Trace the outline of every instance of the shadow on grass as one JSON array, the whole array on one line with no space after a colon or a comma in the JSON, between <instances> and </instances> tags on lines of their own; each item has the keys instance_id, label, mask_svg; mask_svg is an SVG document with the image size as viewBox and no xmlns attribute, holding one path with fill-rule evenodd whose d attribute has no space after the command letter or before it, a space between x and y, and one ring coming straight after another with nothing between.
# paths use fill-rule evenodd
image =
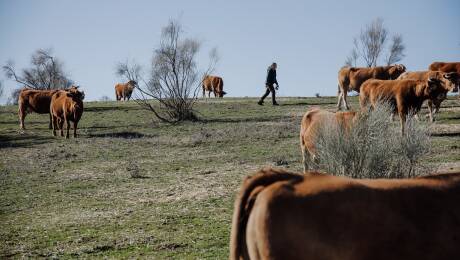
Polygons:
<instances>
[{"instance_id":1,"label":"shadow on grass","mask_svg":"<svg viewBox=\"0 0 460 260\"><path fill-rule=\"evenodd\" d=\"M336 105L336 102L329 102L325 101L327 102L305 102L287 103L281 103L280 106L308 106L331 105Z\"/></svg>"},{"instance_id":2,"label":"shadow on grass","mask_svg":"<svg viewBox=\"0 0 460 260\"><path fill-rule=\"evenodd\" d=\"M51 136L47 137L23 134L21 135L10 136L0 135L0 148L15 147L30 147L36 145L47 143L50 143L54 138Z\"/></svg>"},{"instance_id":3,"label":"shadow on grass","mask_svg":"<svg viewBox=\"0 0 460 260\"><path fill-rule=\"evenodd\" d=\"M100 133L96 134L90 133L87 135L89 138L115 138L134 139L146 137L154 137L150 135L145 135L141 133L137 132L122 131L124 132L110 133Z\"/></svg>"},{"instance_id":4,"label":"shadow on grass","mask_svg":"<svg viewBox=\"0 0 460 260\"><path fill-rule=\"evenodd\" d=\"M279 120L286 119L286 116L270 116L268 117L262 117L242 118L212 118L202 119L198 122L205 123L234 123L253 122L270 122Z\"/></svg>"},{"instance_id":5,"label":"shadow on grass","mask_svg":"<svg viewBox=\"0 0 460 260\"><path fill-rule=\"evenodd\" d=\"M456 137L460 136L460 132L442 132L440 133L431 133L431 136L440 137Z\"/></svg>"},{"instance_id":6,"label":"shadow on grass","mask_svg":"<svg viewBox=\"0 0 460 260\"><path fill-rule=\"evenodd\" d=\"M83 110L86 112L102 112L114 110L115 111L129 111L142 110L142 108L138 106L131 106L127 107L120 105L115 105L117 106L91 107L87 107Z\"/></svg>"}]
</instances>

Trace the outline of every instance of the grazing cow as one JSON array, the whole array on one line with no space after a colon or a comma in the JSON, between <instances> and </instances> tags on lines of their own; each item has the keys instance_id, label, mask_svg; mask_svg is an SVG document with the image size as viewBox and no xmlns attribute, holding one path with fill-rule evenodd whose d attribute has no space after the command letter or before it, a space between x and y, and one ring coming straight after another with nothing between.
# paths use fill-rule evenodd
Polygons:
<instances>
[{"instance_id":1,"label":"grazing cow","mask_svg":"<svg viewBox=\"0 0 460 260\"><path fill-rule=\"evenodd\" d=\"M459 74L460 74L460 62L434 62L429 66L429 70L434 71L440 71L448 73L451 72L455 72ZM457 89L459 88L460 82L460 77L459 80L457 83ZM460 92L459 90L458 98L460 98Z\"/></svg>"},{"instance_id":2,"label":"grazing cow","mask_svg":"<svg viewBox=\"0 0 460 260\"><path fill-rule=\"evenodd\" d=\"M117 83L115 86L115 90L116 100L120 102L123 97L123 101L125 101L130 99L133 91L137 85L137 82L133 80L131 80L125 83Z\"/></svg>"},{"instance_id":3,"label":"grazing cow","mask_svg":"<svg viewBox=\"0 0 460 260\"><path fill-rule=\"evenodd\" d=\"M18 112L20 123L20 129L25 129L24 121L27 114L33 112L40 114L50 114L49 129L53 128L52 127L52 120L50 112L50 107L51 99L54 94L60 90L55 89L51 90L38 90L25 88L20 91L18 99ZM77 89L79 87L73 86L66 90Z\"/></svg>"},{"instance_id":4,"label":"grazing cow","mask_svg":"<svg viewBox=\"0 0 460 260\"><path fill-rule=\"evenodd\" d=\"M84 92L76 90L70 91L59 91L55 93L52 97L50 108L50 112L52 116L53 128L53 136L56 136L56 131L59 126L61 136L63 136L63 130L64 122L66 125L66 138L69 138L70 121L73 121L74 139L77 135L76 132L78 123L82 115L83 111L83 106Z\"/></svg>"},{"instance_id":5,"label":"grazing cow","mask_svg":"<svg viewBox=\"0 0 460 260\"><path fill-rule=\"evenodd\" d=\"M448 91L442 80L434 78L430 78L427 80L369 80L364 83L361 88L360 97L359 95L361 109L364 111L367 105L368 101L370 101L373 108L378 102L384 101L388 102L392 105L394 109L393 113L398 113L400 118L401 126L401 131L402 135L404 132L406 117L409 113L417 113L420 109L422 104L425 100L444 99Z\"/></svg>"},{"instance_id":6,"label":"grazing cow","mask_svg":"<svg viewBox=\"0 0 460 260\"><path fill-rule=\"evenodd\" d=\"M230 241L230 259L328 259L332 260L403 259L424 259L428 260L451 259L460 259L460 173L441 174L409 179L354 179L317 173L296 174L274 169L264 169L251 177L247 177L243 183L238 197L235 202Z\"/></svg>"},{"instance_id":7,"label":"grazing cow","mask_svg":"<svg viewBox=\"0 0 460 260\"><path fill-rule=\"evenodd\" d=\"M460 79L460 74L455 72L451 72L447 73L439 71L415 71L413 72L406 72L402 74L398 77L398 80L403 79L423 80L427 80L431 77L446 81L446 86L449 91L458 92L458 82ZM432 123L434 120L434 114L438 112L441 104L445 99L440 99L428 100L428 107L429 113L428 115Z\"/></svg>"},{"instance_id":8,"label":"grazing cow","mask_svg":"<svg viewBox=\"0 0 460 260\"><path fill-rule=\"evenodd\" d=\"M339 70L338 77L338 99L337 108L339 111L343 102L347 111L349 108L347 101L347 93L352 90L360 92L360 88L363 83L364 82L369 79L378 79L385 80L394 79L398 78L400 74L404 73L406 70L405 66L401 64L388 66L380 67L362 68L350 67L344 67Z\"/></svg>"},{"instance_id":9,"label":"grazing cow","mask_svg":"<svg viewBox=\"0 0 460 260\"><path fill-rule=\"evenodd\" d=\"M206 97L205 92L208 91L208 97L210 97L210 93L212 92L214 93L214 97L218 97L222 98L225 94L227 94L223 89L223 80L221 77L208 75L204 77L202 84L203 93L203 97Z\"/></svg>"},{"instance_id":10,"label":"grazing cow","mask_svg":"<svg viewBox=\"0 0 460 260\"><path fill-rule=\"evenodd\" d=\"M324 127L323 124L327 124L326 127L343 127L348 131L351 127L353 122L356 117L357 113L355 112L340 112L334 113L316 108L306 112L301 121L300 140L301 149L303 161L304 171L306 172L309 168L309 162L313 162L317 160L316 155L316 151L315 144L318 131L321 131L321 127Z\"/></svg>"}]
</instances>

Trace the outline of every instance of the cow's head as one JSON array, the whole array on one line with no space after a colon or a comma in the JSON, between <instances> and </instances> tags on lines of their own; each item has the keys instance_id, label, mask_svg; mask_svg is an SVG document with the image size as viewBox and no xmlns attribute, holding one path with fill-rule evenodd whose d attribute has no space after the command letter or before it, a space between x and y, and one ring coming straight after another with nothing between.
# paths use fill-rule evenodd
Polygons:
<instances>
[{"instance_id":1,"label":"cow's head","mask_svg":"<svg viewBox=\"0 0 460 260\"><path fill-rule=\"evenodd\" d=\"M458 92L459 91L460 79L460 74L459 74L456 72L451 72L447 73L443 73L442 76L442 80L444 83L446 88L450 91L454 92Z\"/></svg>"},{"instance_id":2,"label":"cow's head","mask_svg":"<svg viewBox=\"0 0 460 260\"><path fill-rule=\"evenodd\" d=\"M73 98L77 98L81 100L83 100L85 96L84 92L79 90L79 86L71 86L71 87L67 89L68 95L69 96Z\"/></svg>"},{"instance_id":3,"label":"cow's head","mask_svg":"<svg viewBox=\"0 0 460 260\"><path fill-rule=\"evenodd\" d=\"M404 65L400 64L396 64L389 67L388 73L390 77L390 79L396 79L402 74L406 71L406 67Z\"/></svg>"},{"instance_id":4,"label":"cow's head","mask_svg":"<svg viewBox=\"0 0 460 260\"><path fill-rule=\"evenodd\" d=\"M435 100L433 99L440 100L444 100L446 97L448 91L449 90L444 87L442 80L435 77L430 77L427 81L427 86L425 89L425 94L431 98L429 99Z\"/></svg>"},{"instance_id":5,"label":"cow's head","mask_svg":"<svg viewBox=\"0 0 460 260\"><path fill-rule=\"evenodd\" d=\"M130 80L129 82L128 80L128 85L132 87L130 88L133 89L138 86L138 83L136 81L132 80Z\"/></svg>"},{"instance_id":6,"label":"cow's head","mask_svg":"<svg viewBox=\"0 0 460 260\"><path fill-rule=\"evenodd\" d=\"M227 94L225 91L222 91L218 93L218 95L220 98L224 98L222 97Z\"/></svg>"}]
</instances>

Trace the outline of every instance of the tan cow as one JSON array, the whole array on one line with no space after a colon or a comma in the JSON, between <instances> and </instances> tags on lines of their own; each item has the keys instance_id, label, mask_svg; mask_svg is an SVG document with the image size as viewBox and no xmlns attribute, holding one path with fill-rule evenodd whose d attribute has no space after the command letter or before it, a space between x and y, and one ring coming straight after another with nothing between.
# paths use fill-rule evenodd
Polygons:
<instances>
[{"instance_id":1,"label":"tan cow","mask_svg":"<svg viewBox=\"0 0 460 260\"><path fill-rule=\"evenodd\" d=\"M403 79L423 80L427 80L430 78L435 78L446 81L445 85L449 91L458 92L458 82L460 79L460 74L455 72L451 72L447 73L439 71L414 71L412 72L406 72L402 74L398 77L398 80ZM441 104L445 99L445 98L441 99L435 99L433 100L429 99L428 102L429 117L431 122L435 121L434 120L434 114L438 112Z\"/></svg>"},{"instance_id":2,"label":"tan cow","mask_svg":"<svg viewBox=\"0 0 460 260\"><path fill-rule=\"evenodd\" d=\"M252 176L245 179L235 202L230 241L230 259L308 259L353 260L415 259L436 260L460 259L460 173L442 174L410 179L354 179L315 173L302 175L274 169L265 169Z\"/></svg>"},{"instance_id":3,"label":"tan cow","mask_svg":"<svg viewBox=\"0 0 460 260\"><path fill-rule=\"evenodd\" d=\"M55 93L52 97L50 108L50 112L52 116L53 128L53 136L56 136L56 131L59 127L60 131L60 135L63 136L63 132L64 122L66 125L66 138L69 138L70 122L73 121L74 138L77 137L76 131L78 123L83 113L83 105L84 93L75 89L71 91L59 91Z\"/></svg>"},{"instance_id":4,"label":"tan cow","mask_svg":"<svg viewBox=\"0 0 460 260\"><path fill-rule=\"evenodd\" d=\"M204 77L202 85L203 95L204 98L206 96L204 92L208 91L208 97L210 97L210 93L212 92L214 93L214 97L218 97L222 98L225 94L227 94L223 89L223 80L221 77L208 75Z\"/></svg>"},{"instance_id":5,"label":"tan cow","mask_svg":"<svg viewBox=\"0 0 460 260\"><path fill-rule=\"evenodd\" d=\"M429 70L434 71L440 71L448 73L451 72L455 72L459 74L460 74L460 62L434 62L429 66ZM460 77L459 80L457 83L457 89L459 88L460 84ZM460 90L458 93L458 98L460 98Z\"/></svg>"},{"instance_id":6,"label":"tan cow","mask_svg":"<svg viewBox=\"0 0 460 260\"><path fill-rule=\"evenodd\" d=\"M25 88L20 91L18 99L18 113L20 124L20 129L25 129L24 121L27 114L34 112L40 114L49 114L50 118L49 125L49 129L53 128L52 127L52 120L50 112L50 107L51 99L54 93L61 91L56 89L50 90L38 90ZM66 90L78 89L78 86L73 86Z\"/></svg>"},{"instance_id":7,"label":"tan cow","mask_svg":"<svg viewBox=\"0 0 460 260\"><path fill-rule=\"evenodd\" d=\"M129 100L131 97L132 93L137 85L137 82L133 80L131 80L125 83L117 83L115 86L115 90L116 100L120 102L123 97L123 101Z\"/></svg>"},{"instance_id":8,"label":"tan cow","mask_svg":"<svg viewBox=\"0 0 460 260\"><path fill-rule=\"evenodd\" d=\"M360 92L360 87L366 80L371 79L375 79L388 80L397 78L406 71L405 65L400 64L388 66L364 68L350 67L344 67L339 70L338 77L338 98L337 109L340 110L343 102L347 111L349 108L347 101L347 93L352 90Z\"/></svg>"},{"instance_id":9,"label":"tan cow","mask_svg":"<svg viewBox=\"0 0 460 260\"><path fill-rule=\"evenodd\" d=\"M347 130L351 128L353 122L356 117L357 113L355 112L338 112L334 113L316 108L306 112L301 121L300 140L301 149L303 161L304 171L309 170L309 162L313 162L317 161L316 154L316 149L315 144L318 133L324 125L322 124L327 124L327 127L342 127Z\"/></svg>"},{"instance_id":10,"label":"tan cow","mask_svg":"<svg viewBox=\"0 0 460 260\"><path fill-rule=\"evenodd\" d=\"M359 98L362 111L366 111L367 103L370 101L373 108L378 102L384 101L389 102L394 108L393 114L397 112L400 118L401 126L401 132L403 135L405 127L406 117L410 112L416 114L420 109L422 104L425 100L444 99L448 91L443 82L444 81L434 78L430 78L427 80L369 80L362 85Z\"/></svg>"}]
</instances>

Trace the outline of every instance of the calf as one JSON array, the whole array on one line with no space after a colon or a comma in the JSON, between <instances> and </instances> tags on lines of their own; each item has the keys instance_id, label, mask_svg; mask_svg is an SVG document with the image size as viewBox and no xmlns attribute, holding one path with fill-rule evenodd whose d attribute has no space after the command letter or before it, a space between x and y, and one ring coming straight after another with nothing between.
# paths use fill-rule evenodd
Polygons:
<instances>
[{"instance_id":1,"label":"calf","mask_svg":"<svg viewBox=\"0 0 460 260\"><path fill-rule=\"evenodd\" d=\"M56 131L59 126L61 136L63 136L63 128L64 122L66 125L66 138L69 138L70 121L73 121L74 139L77 135L76 132L78 123L82 115L83 111L83 103L84 93L77 90L73 91L59 91L54 94L51 101L50 110L52 116L53 128L53 136L56 136Z\"/></svg>"},{"instance_id":2,"label":"calf","mask_svg":"<svg viewBox=\"0 0 460 260\"><path fill-rule=\"evenodd\" d=\"M274 169L265 169L244 180L238 196L235 201L230 240L230 259L309 259L352 260L414 259L437 260L460 259L460 248L459 244L460 224L460 173L442 174L410 179L354 179L317 173L297 174Z\"/></svg>"},{"instance_id":3,"label":"calf","mask_svg":"<svg viewBox=\"0 0 460 260\"><path fill-rule=\"evenodd\" d=\"M342 102L342 100L346 108L348 111L349 107L346 99L347 97L347 92L352 90L360 92L360 88L363 83L364 82L369 79L380 79L385 80L394 79L398 78L400 74L404 73L406 69L404 65L400 64L388 66L364 68L350 67L344 67L339 70L338 77L338 98L337 109L340 110Z\"/></svg>"},{"instance_id":4,"label":"calf","mask_svg":"<svg viewBox=\"0 0 460 260\"><path fill-rule=\"evenodd\" d=\"M360 97L359 95L361 109L364 111L369 100L373 108L380 101L388 102L392 105L394 109L393 113L398 113L400 118L401 126L401 133L404 133L406 117L409 113L417 113L420 109L423 102L428 99L444 99L448 90L443 85L441 80L434 78L430 78L427 80L369 80L364 83L361 88Z\"/></svg>"},{"instance_id":5,"label":"calf","mask_svg":"<svg viewBox=\"0 0 460 260\"><path fill-rule=\"evenodd\" d=\"M430 78L435 78L443 81L444 85L448 91L457 92L458 90L458 82L460 79L460 75L455 72L451 72L447 73L439 71L416 71L412 72L406 72L402 74L398 77L398 80L403 79L423 80L427 80ZM429 99L428 102L429 117L431 122L435 121L434 120L434 114L438 112L441 104L446 98L442 98L440 99Z\"/></svg>"},{"instance_id":6,"label":"calf","mask_svg":"<svg viewBox=\"0 0 460 260\"><path fill-rule=\"evenodd\" d=\"M357 112L341 112L333 113L325 110L317 109L313 109L306 112L302 119L301 123L300 138L300 143L303 161L304 171L309 170L309 162L313 162L317 160L315 143L317 138L318 132L322 130L321 127L342 127L346 130L350 129L355 118L356 118Z\"/></svg>"}]
</instances>

